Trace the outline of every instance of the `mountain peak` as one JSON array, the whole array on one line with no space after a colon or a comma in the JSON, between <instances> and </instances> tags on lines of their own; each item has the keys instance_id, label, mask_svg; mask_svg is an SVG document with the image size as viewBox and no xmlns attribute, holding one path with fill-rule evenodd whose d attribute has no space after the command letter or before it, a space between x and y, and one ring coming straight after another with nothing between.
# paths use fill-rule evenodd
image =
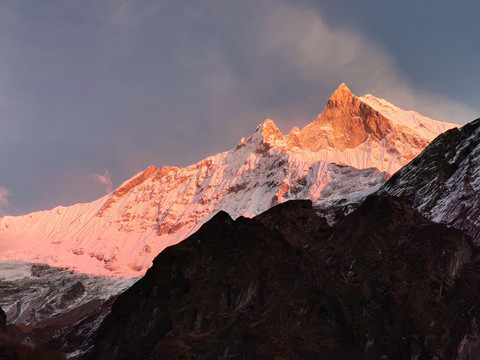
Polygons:
<instances>
[{"instance_id":1,"label":"mountain peak","mask_svg":"<svg viewBox=\"0 0 480 360\"><path fill-rule=\"evenodd\" d=\"M392 174L415 157L439 134L456 125L435 121L412 111L405 111L383 100L370 95L359 97L355 96L343 82L332 95L323 111L315 120L298 132L292 133L287 136L287 141L291 146L317 153L337 154L321 158L340 164L345 164L359 168L375 167L379 170ZM357 157L357 153L369 155ZM409 145L405 144L405 139L409 139Z\"/></svg>"},{"instance_id":2,"label":"mountain peak","mask_svg":"<svg viewBox=\"0 0 480 360\"><path fill-rule=\"evenodd\" d=\"M356 98L351 91L347 86L345 83L342 83L332 95L329 100L327 104L327 106L331 105L336 106L343 104L346 104L352 101L353 98Z\"/></svg>"},{"instance_id":3,"label":"mountain peak","mask_svg":"<svg viewBox=\"0 0 480 360\"><path fill-rule=\"evenodd\" d=\"M268 146L273 147L279 150L283 150L284 151L289 149L289 147L285 140L285 138L274 122L270 119L266 119L261 125L262 131L262 135L263 139L262 144L268 144Z\"/></svg>"},{"instance_id":4,"label":"mountain peak","mask_svg":"<svg viewBox=\"0 0 480 360\"><path fill-rule=\"evenodd\" d=\"M262 148L267 144L268 148L272 146L280 150L287 150L288 146L285 142L284 137L281 132L276 125L271 119L266 119L264 122L258 125L253 135L246 139L242 139L238 145L242 145L245 143L253 143Z\"/></svg>"},{"instance_id":5,"label":"mountain peak","mask_svg":"<svg viewBox=\"0 0 480 360\"><path fill-rule=\"evenodd\" d=\"M277 128L276 123L275 125L274 121L269 118L265 119L259 126L260 127L263 129L268 128Z\"/></svg>"},{"instance_id":6,"label":"mountain peak","mask_svg":"<svg viewBox=\"0 0 480 360\"><path fill-rule=\"evenodd\" d=\"M346 91L351 93L351 92L347 85L343 82L342 82L335 92L342 91Z\"/></svg>"},{"instance_id":7,"label":"mountain peak","mask_svg":"<svg viewBox=\"0 0 480 360\"><path fill-rule=\"evenodd\" d=\"M277 136L279 135L281 136L282 135L280 131L274 122L270 119L266 119L261 125L262 133L264 137L267 137L273 135Z\"/></svg>"}]
</instances>

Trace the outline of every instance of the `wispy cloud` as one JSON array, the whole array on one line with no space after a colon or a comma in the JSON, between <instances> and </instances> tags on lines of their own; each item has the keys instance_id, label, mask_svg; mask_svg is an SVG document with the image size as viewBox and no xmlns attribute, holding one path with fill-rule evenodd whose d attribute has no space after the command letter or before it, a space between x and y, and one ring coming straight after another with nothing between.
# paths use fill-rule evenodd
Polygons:
<instances>
[{"instance_id":1,"label":"wispy cloud","mask_svg":"<svg viewBox=\"0 0 480 360\"><path fill-rule=\"evenodd\" d=\"M105 186L105 190L107 194L113 191L113 185L110 174L108 170L106 170L102 173L94 173L89 176L89 178L96 182Z\"/></svg>"},{"instance_id":2,"label":"wispy cloud","mask_svg":"<svg viewBox=\"0 0 480 360\"><path fill-rule=\"evenodd\" d=\"M287 74L294 73L306 83L331 83L333 79L341 79L353 88L368 92L384 98L406 109L414 109L428 116L446 121L464 123L473 120L476 113L474 109L439 94L416 88L412 83L400 70L387 50L360 34L327 24L319 11L280 3L273 9L265 20L263 30L260 36L262 55L280 72Z\"/></svg>"},{"instance_id":3,"label":"wispy cloud","mask_svg":"<svg viewBox=\"0 0 480 360\"><path fill-rule=\"evenodd\" d=\"M4 187L0 187L0 215L4 216L4 209L8 207L9 205L8 196L10 195L9 191L5 188Z\"/></svg>"}]
</instances>

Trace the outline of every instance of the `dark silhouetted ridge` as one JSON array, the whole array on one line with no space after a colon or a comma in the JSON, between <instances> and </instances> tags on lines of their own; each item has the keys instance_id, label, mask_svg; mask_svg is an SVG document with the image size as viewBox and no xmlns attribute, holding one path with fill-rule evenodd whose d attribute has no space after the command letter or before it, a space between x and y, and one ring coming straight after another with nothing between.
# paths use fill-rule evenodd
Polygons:
<instances>
[{"instance_id":1,"label":"dark silhouetted ridge","mask_svg":"<svg viewBox=\"0 0 480 360\"><path fill-rule=\"evenodd\" d=\"M319 217L309 201L290 201L275 207L253 219L239 218L234 221L223 212L216 215L197 232L181 243L167 249L158 256L144 277L118 298L99 329L91 359L400 359L463 358L480 345L475 318L480 318L478 283L480 279L478 252L462 232L430 221L405 203L387 195L369 197L359 208L331 228Z\"/></svg>"}]
</instances>

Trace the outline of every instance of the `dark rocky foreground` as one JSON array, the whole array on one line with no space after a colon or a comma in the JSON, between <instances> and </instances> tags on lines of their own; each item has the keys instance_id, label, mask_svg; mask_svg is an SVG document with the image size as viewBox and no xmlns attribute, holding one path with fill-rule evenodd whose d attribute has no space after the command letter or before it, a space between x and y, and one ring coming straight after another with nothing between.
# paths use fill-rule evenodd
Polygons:
<instances>
[{"instance_id":1,"label":"dark rocky foreground","mask_svg":"<svg viewBox=\"0 0 480 360\"><path fill-rule=\"evenodd\" d=\"M480 318L480 264L478 251L462 232L430 221L404 203L389 196L368 197L363 205L331 227L316 213L309 201L293 201L277 206L253 219L239 218L234 221L224 212L220 212L191 237L161 253L145 276L116 300L110 313L100 327L90 359L475 359L479 357L480 337L477 323Z\"/></svg>"},{"instance_id":2,"label":"dark rocky foreground","mask_svg":"<svg viewBox=\"0 0 480 360\"><path fill-rule=\"evenodd\" d=\"M5 312L0 307L0 359L3 360L63 360L66 358L61 354L56 352L44 346L37 346L30 343L26 343L17 341L11 337L7 329Z\"/></svg>"}]
</instances>

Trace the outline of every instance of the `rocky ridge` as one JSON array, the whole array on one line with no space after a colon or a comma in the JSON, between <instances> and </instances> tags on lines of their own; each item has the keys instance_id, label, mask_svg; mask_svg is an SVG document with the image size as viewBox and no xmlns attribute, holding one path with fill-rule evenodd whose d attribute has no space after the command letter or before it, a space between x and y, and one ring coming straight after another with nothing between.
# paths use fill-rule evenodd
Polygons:
<instances>
[{"instance_id":1,"label":"rocky ridge","mask_svg":"<svg viewBox=\"0 0 480 360\"><path fill-rule=\"evenodd\" d=\"M292 201L279 205L252 219L240 217L234 220L224 212L220 212L186 240L163 251L143 278L119 297L101 326L90 359L97 359L252 359L315 359L319 358L336 359L470 359L480 345L478 330L480 292L476 289L480 279L479 252L462 232L432 222L404 203L386 195L369 197L358 209L331 227L315 212L310 201Z\"/></svg>"}]
</instances>

